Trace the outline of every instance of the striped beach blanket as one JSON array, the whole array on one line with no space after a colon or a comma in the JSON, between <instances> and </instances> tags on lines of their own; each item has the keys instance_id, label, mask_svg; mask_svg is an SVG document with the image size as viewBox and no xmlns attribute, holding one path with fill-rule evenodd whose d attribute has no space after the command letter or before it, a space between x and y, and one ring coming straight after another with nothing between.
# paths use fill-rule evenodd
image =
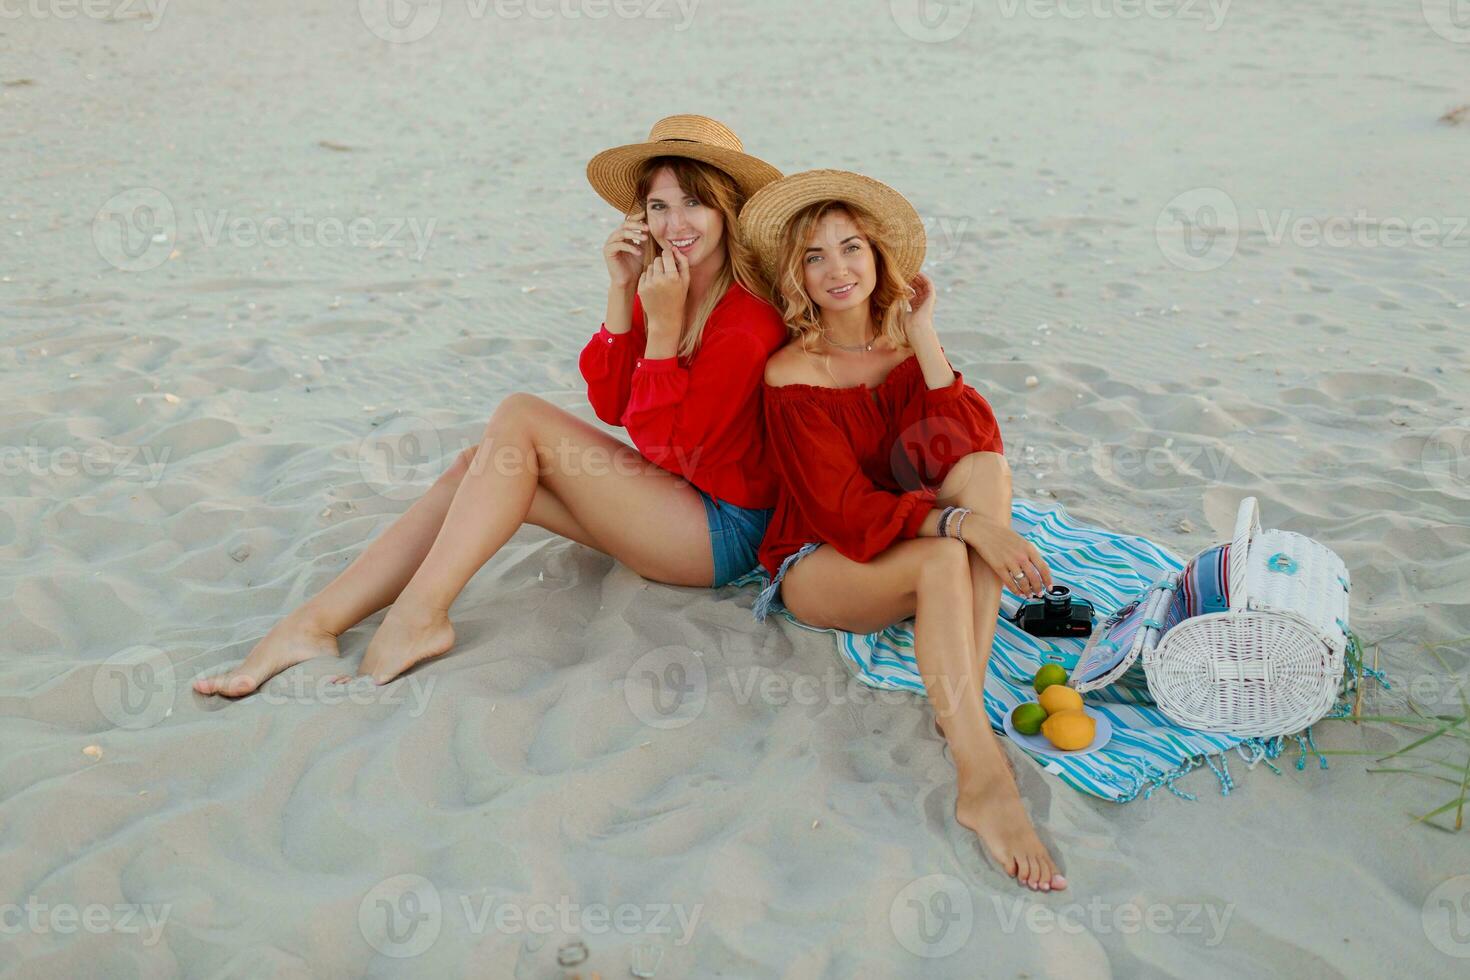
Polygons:
<instances>
[{"instance_id":1,"label":"striped beach blanket","mask_svg":"<svg viewBox=\"0 0 1470 980\"><path fill-rule=\"evenodd\" d=\"M1119 803L1150 795L1161 787L1189 800L1196 797L1175 786L1175 781L1193 769L1208 766L1218 778L1223 795L1234 786L1225 754L1234 749L1250 768L1262 761L1275 772L1281 771L1271 761L1281 754L1284 738L1248 739L1181 728L1167 719L1149 697L1138 665L1118 682L1084 696L1087 704L1106 715L1112 723L1113 736L1105 748L1084 756L1048 757L1025 750L1043 769L1082 792ZM1012 527L1039 548L1053 572L1053 579L1094 604L1100 622L1145 592L1153 583L1184 566L1182 560L1149 539L1111 532L1073 520L1060 505L1044 507L1020 499L1013 503ZM985 684L985 706L992 728L1003 734L1003 720L1021 703L1036 699L1030 680L1044 663L1059 663L1070 672L1086 645L1083 638L1034 637L1007 619L1019 601L1006 592ZM809 627L782 610L788 620L805 629L833 634L840 659L862 682L873 687L926 695L913 652L914 637L912 620L866 635ZM1295 738L1303 750L1295 768L1303 769L1311 741L1310 729ZM758 568L733 584L764 586L767 576Z\"/></svg>"}]
</instances>

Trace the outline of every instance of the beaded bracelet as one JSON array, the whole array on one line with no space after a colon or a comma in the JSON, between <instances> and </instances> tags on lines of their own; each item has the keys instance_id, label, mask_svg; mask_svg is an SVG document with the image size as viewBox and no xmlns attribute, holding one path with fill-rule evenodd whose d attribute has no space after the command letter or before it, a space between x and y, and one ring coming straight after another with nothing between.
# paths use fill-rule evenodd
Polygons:
<instances>
[{"instance_id":1,"label":"beaded bracelet","mask_svg":"<svg viewBox=\"0 0 1470 980\"><path fill-rule=\"evenodd\" d=\"M960 537L960 527L964 527L964 519L970 516L970 507L953 507L954 514L951 514L950 524L944 526L944 534L945 538L959 538L963 541ZM950 525L954 527L954 533L950 533Z\"/></svg>"},{"instance_id":2,"label":"beaded bracelet","mask_svg":"<svg viewBox=\"0 0 1470 980\"><path fill-rule=\"evenodd\" d=\"M938 531L937 533L939 537L947 537L947 525L953 514L959 508L952 506L947 506L941 511L938 523Z\"/></svg>"}]
</instances>

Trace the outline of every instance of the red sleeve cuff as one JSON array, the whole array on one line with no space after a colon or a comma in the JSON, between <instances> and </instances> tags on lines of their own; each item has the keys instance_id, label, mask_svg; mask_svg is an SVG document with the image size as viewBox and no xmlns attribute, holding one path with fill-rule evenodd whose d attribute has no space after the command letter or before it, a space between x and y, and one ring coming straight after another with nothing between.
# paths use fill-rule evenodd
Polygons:
<instances>
[{"instance_id":1,"label":"red sleeve cuff","mask_svg":"<svg viewBox=\"0 0 1470 980\"><path fill-rule=\"evenodd\" d=\"M642 370L656 372L676 370L680 368L677 355L664 358L638 358L635 363L635 367Z\"/></svg>"},{"instance_id":2,"label":"red sleeve cuff","mask_svg":"<svg viewBox=\"0 0 1470 980\"><path fill-rule=\"evenodd\" d=\"M609 345L615 345L622 341L626 341L631 339L632 331L616 334L609 331L603 323L594 339L602 343Z\"/></svg>"},{"instance_id":3,"label":"red sleeve cuff","mask_svg":"<svg viewBox=\"0 0 1470 980\"><path fill-rule=\"evenodd\" d=\"M927 399L933 401L945 401L954 399L962 395L967 387L963 377L959 371L954 370L955 379L949 386L936 389L927 387L923 396Z\"/></svg>"}]
</instances>

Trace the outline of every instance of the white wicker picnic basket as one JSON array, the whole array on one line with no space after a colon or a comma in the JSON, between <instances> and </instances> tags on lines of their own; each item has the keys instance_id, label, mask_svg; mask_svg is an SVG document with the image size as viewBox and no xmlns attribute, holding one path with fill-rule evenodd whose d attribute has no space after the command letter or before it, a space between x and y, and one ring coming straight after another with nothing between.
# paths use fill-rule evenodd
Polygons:
<instances>
[{"instance_id":1,"label":"white wicker picnic basket","mask_svg":"<svg viewBox=\"0 0 1470 980\"><path fill-rule=\"evenodd\" d=\"M1348 628L1349 574L1343 561L1327 547L1299 533L1261 529L1257 499L1250 496L1241 502L1228 559L1228 611L1202 614L1183 619L1150 643L1145 629L1141 650L1147 686L1158 707L1174 722L1190 729L1263 737L1296 733L1317 721L1331 709L1343 677Z\"/></svg>"}]
</instances>

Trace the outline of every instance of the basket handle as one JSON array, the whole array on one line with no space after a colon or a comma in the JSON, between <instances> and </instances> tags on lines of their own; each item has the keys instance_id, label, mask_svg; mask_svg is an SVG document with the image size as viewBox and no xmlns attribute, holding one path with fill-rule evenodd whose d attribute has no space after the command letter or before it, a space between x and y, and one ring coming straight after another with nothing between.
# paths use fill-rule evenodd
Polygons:
<instances>
[{"instance_id":1,"label":"basket handle","mask_svg":"<svg viewBox=\"0 0 1470 980\"><path fill-rule=\"evenodd\" d=\"M1239 507L1229 558L1228 581L1231 611L1240 611L1246 609L1248 600L1246 581L1249 562L1249 549L1253 539L1261 530L1258 501L1256 497L1250 496L1242 500Z\"/></svg>"}]
</instances>

